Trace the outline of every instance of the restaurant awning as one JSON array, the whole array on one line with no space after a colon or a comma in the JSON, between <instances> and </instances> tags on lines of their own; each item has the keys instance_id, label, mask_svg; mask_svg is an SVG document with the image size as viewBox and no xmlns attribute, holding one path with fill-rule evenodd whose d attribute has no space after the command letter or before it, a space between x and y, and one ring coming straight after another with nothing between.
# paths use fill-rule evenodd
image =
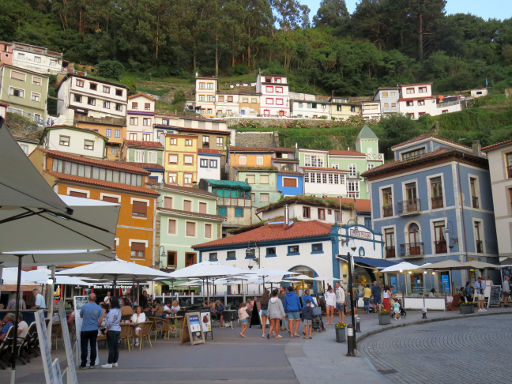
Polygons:
<instances>
[{"instance_id":1,"label":"restaurant awning","mask_svg":"<svg viewBox=\"0 0 512 384\"><path fill-rule=\"evenodd\" d=\"M359 265L364 267L379 268L384 268L389 267L396 264L396 262L392 262L387 260L381 259L372 258L364 257L353 257L355 263Z\"/></svg>"}]
</instances>

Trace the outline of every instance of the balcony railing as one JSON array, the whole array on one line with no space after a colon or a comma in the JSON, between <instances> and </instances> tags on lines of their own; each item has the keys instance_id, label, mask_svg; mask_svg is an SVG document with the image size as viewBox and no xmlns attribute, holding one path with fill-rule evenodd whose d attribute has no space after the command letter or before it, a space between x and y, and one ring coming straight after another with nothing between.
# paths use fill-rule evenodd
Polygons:
<instances>
[{"instance_id":1,"label":"balcony railing","mask_svg":"<svg viewBox=\"0 0 512 384\"><path fill-rule=\"evenodd\" d=\"M383 206L383 217L388 217L393 216L393 207L391 206Z\"/></svg>"},{"instance_id":2,"label":"balcony railing","mask_svg":"<svg viewBox=\"0 0 512 384\"><path fill-rule=\"evenodd\" d=\"M424 253L423 250L423 242L417 242L415 243L404 243L400 245L401 255L403 257L422 257Z\"/></svg>"},{"instance_id":3,"label":"balcony railing","mask_svg":"<svg viewBox=\"0 0 512 384\"><path fill-rule=\"evenodd\" d=\"M394 246L386 246L385 249L385 257L388 258L394 258L396 257L396 253L395 248Z\"/></svg>"},{"instance_id":4,"label":"balcony railing","mask_svg":"<svg viewBox=\"0 0 512 384\"><path fill-rule=\"evenodd\" d=\"M476 252L479 253L483 253L483 241L481 240L476 240Z\"/></svg>"},{"instance_id":5,"label":"balcony railing","mask_svg":"<svg viewBox=\"0 0 512 384\"><path fill-rule=\"evenodd\" d=\"M440 241L436 241L434 242L435 248L435 253L437 254L446 253L447 251L447 245L446 240L442 240Z\"/></svg>"},{"instance_id":6,"label":"balcony railing","mask_svg":"<svg viewBox=\"0 0 512 384\"><path fill-rule=\"evenodd\" d=\"M473 196L472 199L472 207L478 209L479 207L479 198L475 196Z\"/></svg>"},{"instance_id":7,"label":"balcony railing","mask_svg":"<svg viewBox=\"0 0 512 384\"><path fill-rule=\"evenodd\" d=\"M421 208L420 203L420 199L415 199L411 200L401 201L398 204L398 214L403 216L406 215L410 215L417 214L420 212Z\"/></svg>"},{"instance_id":8,"label":"balcony railing","mask_svg":"<svg viewBox=\"0 0 512 384\"><path fill-rule=\"evenodd\" d=\"M439 197L432 197L431 199L432 209L441 208L443 207L443 197L441 196Z\"/></svg>"}]
</instances>

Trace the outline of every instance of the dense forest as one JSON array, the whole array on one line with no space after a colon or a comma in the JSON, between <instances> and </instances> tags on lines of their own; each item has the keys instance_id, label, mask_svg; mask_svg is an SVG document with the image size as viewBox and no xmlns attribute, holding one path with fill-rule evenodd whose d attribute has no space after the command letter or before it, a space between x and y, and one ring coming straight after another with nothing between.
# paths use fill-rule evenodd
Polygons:
<instances>
[{"instance_id":1,"label":"dense forest","mask_svg":"<svg viewBox=\"0 0 512 384\"><path fill-rule=\"evenodd\" d=\"M323 0L316 15L309 15L309 9L295 0L1 0L0 5L0 40L28 42L64 52L65 59L85 64L96 64L105 60L117 60L130 72L150 74L154 77L176 76L191 77L196 70L203 75L225 75L242 74L259 69L290 74L295 90L352 95L372 94L377 87L416 81L433 81L436 91L452 91L485 85L487 79L490 86L500 88L512 86L512 20L487 20L467 14L445 15L445 0L361 0L353 14L348 13L344 0Z\"/></svg>"}]
</instances>

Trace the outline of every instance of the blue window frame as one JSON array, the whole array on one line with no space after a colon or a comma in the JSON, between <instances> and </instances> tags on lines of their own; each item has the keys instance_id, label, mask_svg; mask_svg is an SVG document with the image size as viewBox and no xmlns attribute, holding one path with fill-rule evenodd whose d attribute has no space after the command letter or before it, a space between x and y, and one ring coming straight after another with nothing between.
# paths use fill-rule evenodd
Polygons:
<instances>
[{"instance_id":1,"label":"blue window frame","mask_svg":"<svg viewBox=\"0 0 512 384\"><path fill-rule=\"evenodd\" d=\"M292 245L288 246L288 251L287 255L298 255L300 254L299 249L299 245Z\"/></svg>"},{"instance_id":2,"label":"blue window frame","mask_svg":"<svg viewBox=\"0 0 512 384\"><path fill-rule=\"evenodd\" d=\"M276 254L276 248L274 247L270 247L266 248L266 257L274 257L278 256Z\"/></svg>"},{"instance_id":3,"label":"blue window frame","mask_svg":"<svg viewBox=\"0 0 512 384\"><path fill-rule=\"evenodd\" d=\"M228 251L227 254L227 259L225 260L236 260L236 251Z\"/></svg>"},{"instance_id":4,"label":"blue window frame","mask_svg":"<svg viewBox=\"0 0 512 384\"><path fill-rule=\"evenodd\" d=\"M313 243L312 245L312 249L311 253L323 253L323 244L321 243Z\"/></svg>"},{"instance_id":5,"label":"blue window frame","mask_svg":"<svg viewBox=\"0 0 512 384\"><path fill-rule=\"evenodd\" d=\"M208 168L208 159L200 159L200 167L203 168Z\"/></svg>"},{"instance_id":6,"label":"blue window frame","mask_svg":"<svg viewBox=\"0 0 512 384\"><path fill-rule=\"evenodd\" d=\"M215 261L219 260L217 258L217 253L215 252L213 253L209 253L209 261Z\"/></svg>"},{"instance_id":7,"label":"blue window frame","mask_svg":"<svg viewBox=\"0 0 512 384\"><path fill-rule=\"evenodd\" d=\"M364 220L364 225L369 228L371 228L371 217L365 217Z\"/></svg>"},{"instance_id":8,"label":"blue window frame","mask_svg":"<svg viewBox=\"0 0 512 384\"><path fill-rule=\"evenodd\" d=\"M219 216L227 216L227 208L225 207L219 207L218 212L219 212Z\"/></svg>"},{"instance_id":9,"label":"blue window frame","mask_svg":"<svg viewBox=\"0 0 512 384\"><path fill-rule=\"evenodd\" d=\"M235 208L235 217L243 217L243 208Z\"/></svg>"},{"instance_id":10,"label":"blue window frame","mask_svg":"<svg viewBox=\"0 0 512 384\"><path fill-rule=\"evenodd\" d=\"M210 160L209 164L210 168L217 168L217 160Z\"/></svg>"}]
</instances>

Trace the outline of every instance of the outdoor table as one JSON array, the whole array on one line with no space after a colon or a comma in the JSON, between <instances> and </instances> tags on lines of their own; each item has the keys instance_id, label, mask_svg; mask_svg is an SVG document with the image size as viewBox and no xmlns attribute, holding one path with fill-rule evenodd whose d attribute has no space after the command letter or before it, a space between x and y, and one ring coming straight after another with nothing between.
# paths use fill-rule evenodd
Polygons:
<instances>
[{"instance_id":1,"label":"outdoor table","mask_svg":"<svg viewBox=\"0 0 512 384\"><path fill-rule=\"evenodd\" d=\"M175 338L177 338L180 330L181 322L183 321L184 317L185 316L174 316L170 315L172 316L167 316L163 319L168 320L172 328L173 326L175 330L174 332Z\"/></svg>"}]
</instances>

